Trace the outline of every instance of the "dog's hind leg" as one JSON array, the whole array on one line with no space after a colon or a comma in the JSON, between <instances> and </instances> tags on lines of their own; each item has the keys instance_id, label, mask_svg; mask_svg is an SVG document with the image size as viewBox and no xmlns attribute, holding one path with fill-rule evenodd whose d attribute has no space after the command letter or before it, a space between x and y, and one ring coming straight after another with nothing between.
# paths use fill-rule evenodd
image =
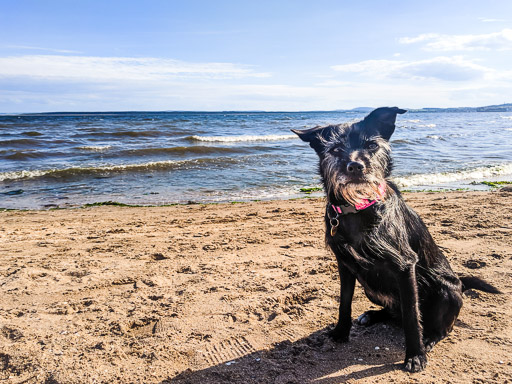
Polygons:
<instances>
[{"instance_id":1,"label":"dog's hind leg","mask_svg":"<svg viewBox=\"0 0 512 384\"><path fill-rule=\"evenodd\" d=\"M454 287L446 286L436 295L423 303L422 307L423 319L423 338L426 352L428 352L440 341L447 336L452 329L457 318L462 304L462 296L459 287Z\"/></svg>"},{"instance_id":2,"label":"dog's hind leg","mask_svg":"<svg viewBox=\"0 0 512 384\"><path fill-rule=\"evenodd\" d=\"M365 312L357 318L357 322L359 325L366 326L370 326L374 324L387 321L391 319L392 317L387 308L383 308L379 310L370 310Z\"/></svg>"},{"instance_id":3,"label":"dog's hind leg","mask_svg":"<svg viewBox=\"0 0 512 384\"><path fill-rule=\"evenodd\" d=\"M340 278L340 299L338 323L333 330L329 332L329 336L335 341L340 342L348 342L350 331L352 325L351 314L351 306L355 284L355 277L338 259L338 267Z\"/></svg>"}]
</instances>

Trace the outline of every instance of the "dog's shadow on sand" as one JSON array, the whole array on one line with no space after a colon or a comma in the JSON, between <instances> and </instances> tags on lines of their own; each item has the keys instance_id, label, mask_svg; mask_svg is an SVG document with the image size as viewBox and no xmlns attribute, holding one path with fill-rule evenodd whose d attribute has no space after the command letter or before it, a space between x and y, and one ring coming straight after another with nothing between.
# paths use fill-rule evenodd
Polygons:
<instances>
[{"instance_id":1,"label":"dog's shadow on sand","mask_svg":"<svg viewBox=\"0 0 512 384\"><path fill-rule=\"evenodd\" d=\"M304 383L333 384L373 377L378 382L378 376L396 370L402 369L405 352L403 332L400 328L390 325L379 324L369 327L353 326L350 343L336 343L329 338L328 333L331 327L324 328L293 342L287 340L274 344L272 348L246 354L234 360L227 361L198 370L187 369L176 376L163 381L161 384L208 383L277 383L281 384Z\"/></svg>"}]
</instances>

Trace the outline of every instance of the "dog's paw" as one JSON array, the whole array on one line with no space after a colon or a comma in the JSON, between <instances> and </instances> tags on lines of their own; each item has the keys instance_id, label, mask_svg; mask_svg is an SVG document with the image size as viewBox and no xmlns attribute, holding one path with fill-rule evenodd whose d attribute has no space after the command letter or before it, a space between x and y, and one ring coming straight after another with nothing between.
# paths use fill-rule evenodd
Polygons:
<instances>
[{"instance_id":1,"label":"dog's paw","mask_svg":"<svg viewBox=\"0 0 512 384\"><path fill-rule=\"evenodd\" d=\"M357 319L357 322L358 324L363 326L367 326L371 325L371 314L368 312L364 312L364 313L360 315Z\"/></svg>"},{"instance_id":2,"label":"dog's paw","mask_svg":"<svg viewBox=\"0 0 512 384\"><path fill-rule=\"evenodd\" d=\"M384 309L380 309L382 310L370 310L365 312L361 315L359 316L357 320L357 324L363 326L370 326L374 324L387 321L390 317L389 313Z\"/></svg>"},{"instance_id":3,"label":"dog's paw","mask_svg":"<svg viewBox=\"0 0 512 384\"><path fill-rule=\"evenodd\" d=\"M350 330L347 331L341 328L335 327L335 328L328 332L328 336L334 341L340 343L345 343L349 341L349 336Z\"/></svg>"},{"instance_id":4,"label":"dog's paw","mask_svg":"<svg viewBox=\"0 0 512 384\"><path fill-rule=\"evenodd\" d=\"M413 373L418 372L419 372L425 369L427 364L427 360L426 355L418 355L407 358L406 359L404 363L405 365L405 370Z\"/></svg>"},{"instance_id":5,"label":"dog's paw","mask_svg":"<svg viewBox=\"0 0 512 384\"><path fill-rule=\"evenodd\" d=\"M437 340L425 339L424 342L425 350L426 352L430 352L437 343L438 342Z\"/></svg>"}]
</instances>

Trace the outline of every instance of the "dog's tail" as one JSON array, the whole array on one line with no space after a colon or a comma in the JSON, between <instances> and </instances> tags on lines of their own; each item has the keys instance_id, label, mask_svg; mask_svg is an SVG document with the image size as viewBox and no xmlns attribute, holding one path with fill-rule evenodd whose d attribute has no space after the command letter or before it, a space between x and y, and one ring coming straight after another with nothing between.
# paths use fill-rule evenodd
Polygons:
<instances>
[{"instance_id":1,"label":"dog's tail","mask_svg":"<svg viewBox=\"0 0 512 384\"><path fill-rule=\"evenodd\" d=\"M459 276L459 278L462 282L462 290L465 291L469 289L474 289L489 293L499 294L503 293L498 289L489 283L484 280L474 276L466 276L462 275L464 276Z\"/></svg>"}]
</instances>

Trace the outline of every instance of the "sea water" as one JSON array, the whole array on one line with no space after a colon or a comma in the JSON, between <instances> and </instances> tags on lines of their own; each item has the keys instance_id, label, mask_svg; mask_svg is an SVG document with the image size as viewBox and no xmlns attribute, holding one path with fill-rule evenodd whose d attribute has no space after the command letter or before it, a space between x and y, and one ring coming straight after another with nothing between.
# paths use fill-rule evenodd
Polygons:
<instances>
[{"instance_id":1,"label":"sea water","mask_svg":"<svg viewBox=\"0 0 512 384\"><path fill-rule=\"evenodd\" d=\"M289 129L304 129L320 125L356 121L364 117L364 113L346 112L119 112L115 113L65 113L0 116L0 208L45 208L79 206L86 203L109 201L143 205L197 202L223 202L290 198L302 196L301 188L318 186L320 182L317 172L317 156L311 148L291 133ZM396 130L390 141L394 156L394 179L401 189L414 190L457 189L483 189L488 187L478 183L484 180L512 180L512 112L409 112L398 116Z\"/></svg>"}]
</instances>

